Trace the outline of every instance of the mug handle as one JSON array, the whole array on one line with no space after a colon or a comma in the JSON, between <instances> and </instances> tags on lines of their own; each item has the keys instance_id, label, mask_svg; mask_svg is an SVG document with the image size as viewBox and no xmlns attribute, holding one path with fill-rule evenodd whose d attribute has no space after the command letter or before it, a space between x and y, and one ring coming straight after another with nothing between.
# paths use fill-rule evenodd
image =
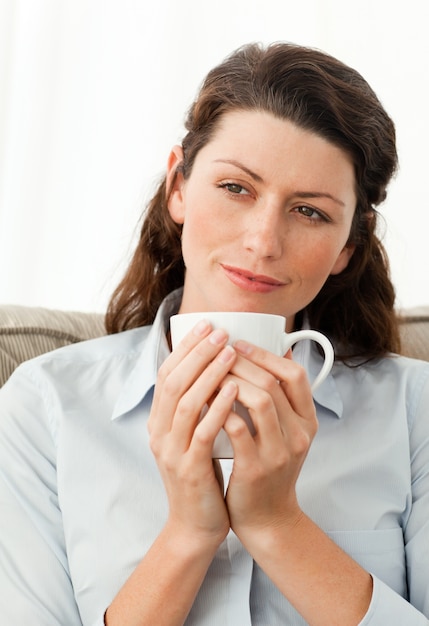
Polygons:
<instances>
[{"instance_id":1,"label":"mug handle","mask_svg":"<svg viewBox=\"0 0 429 626\"><path fill-rule=\"evenodd\" d=\"M316 341L323 348L325 361L319 373L313 383L311 388L313 393L325 379L331 370L334 362L334 352L333 347L329 339L324 335L318 331L306 329L284 334L284 341L283 348L285 352L296 343L301 340L307 339Z\"/></svg>"}]
</instances>

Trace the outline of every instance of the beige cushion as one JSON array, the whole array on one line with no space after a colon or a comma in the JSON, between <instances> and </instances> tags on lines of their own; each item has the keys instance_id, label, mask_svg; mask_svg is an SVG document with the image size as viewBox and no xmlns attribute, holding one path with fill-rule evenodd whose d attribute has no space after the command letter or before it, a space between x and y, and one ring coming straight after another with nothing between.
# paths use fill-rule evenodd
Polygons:
<instances>
[{"instance_id":1,"label":"beige cushion","mask_svg":"<svg viewBox=\"0 0 429 626\"><path fill-rule=\"evenodd\" d=\"M402 351L404 355L429 361L429 306L424 306L406 310L402 312L403 317L401 325Z\"/></svg>"},{"instance_id":2,"label":"beige cushion","mask_svg":"<svg viewBox=\"0 0 429 626\"><path fill-rule=\"evenodd\" d=\"M69 344L104 335L104 316L100 314L62 311L36 307L30 307L11 305L0 305L0 386L4 383L19 363L43 353ZM403 354L429 361L429 306L402 311L401 333L403 344Z\"/></svg>"},{"instance_id":3,"label":"beige cushion","mask_svg":"<svg viewBox=\"0 0 429 626\"><path fill-rule=\"evenodd\" d=\"M104 315L98 314L60 311L37 307L31 307L12 305L1 305L0 310L0 387L4 383L13 371L21 362L44 353L69 344L96 337L105 334L104 321Z\"/></svg>"}]
</instances>

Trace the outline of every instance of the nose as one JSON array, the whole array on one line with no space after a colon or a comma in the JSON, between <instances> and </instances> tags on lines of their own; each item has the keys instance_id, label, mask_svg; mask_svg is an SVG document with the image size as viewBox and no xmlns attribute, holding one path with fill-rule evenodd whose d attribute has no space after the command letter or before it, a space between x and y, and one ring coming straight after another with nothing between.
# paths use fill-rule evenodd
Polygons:
<instances>
[{"instance_id":1,"label":"nose","mask_svg":"<svg viewBox=\"0 0 429 626\"><path fill-rule=\"evenodd\" d=\"M275 207L263 206L258 211L249 213L244 236L244 247L256 255L260 258L278 259L281 256L283 249L284 224L281 224L280 213Z\"/></svg>"}]
</instances>

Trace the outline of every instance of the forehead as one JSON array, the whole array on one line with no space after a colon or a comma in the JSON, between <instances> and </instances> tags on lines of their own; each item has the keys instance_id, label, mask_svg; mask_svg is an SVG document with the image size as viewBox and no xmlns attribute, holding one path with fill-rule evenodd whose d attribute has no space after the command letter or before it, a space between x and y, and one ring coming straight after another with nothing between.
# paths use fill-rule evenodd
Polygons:
<instances>
[{"instance_id":1,"label":"forehead","mask_svg":"<svg viewBox=\"0 0 429 626\"><path fill-rule=\"evenodd\" d=\"M289 120L276 117L270 113L263 111L234 110L222 116L210 140L197 156L197 160L214 163L219 160L238 160L263 177L281 176L306 178L319 184L328 181L355 189L354 165L351 156L343 149L316 133L300 127Z\"/></svg>"},{"instance_id":2,"label":"forehead","mask_svg":"<svg viewBox=\"0 0 429 626\"><path fill-rule=\"evenodd\" d=\"M320 149L340 155L347 161L352 162L351 155L343 148L316 132L302 127L288 119L277 117L270 112L257 110L243 110L239 109L224 113L219 119L207 144L233 142L238 148L241 143L257 145L258 141L262 138L270 142L272 148L277 148L280 156L287 148L284 140L286 136L291 144L293 140L307 144L312 143L314 147ZM260 149L264 146L259 144Z\"/></svg>"}]
</instances>

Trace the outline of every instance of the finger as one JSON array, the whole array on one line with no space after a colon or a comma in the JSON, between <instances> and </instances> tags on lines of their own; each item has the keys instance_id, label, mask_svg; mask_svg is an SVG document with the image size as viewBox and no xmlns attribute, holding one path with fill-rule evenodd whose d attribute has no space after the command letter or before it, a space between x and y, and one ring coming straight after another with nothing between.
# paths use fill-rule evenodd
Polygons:
<instances>
[{"instance_id":1,"label":"finger","mask_svg":"<svg viewBox=\"0 0 429 626\"><path fill-rule=\"evenodd\" d=\"M252 363L264 371L272 375L279 382L282 389L286 395L290 404L294 411L303 417L314 415L314 404L310 385L307 374L304 368L289 358L280 357L272 353L261 348L240 340L234 344L234 348L243 359L237 359L234 371L237 375L250 376L252 381L257 385L258 372L250 368L244 369L244 362ZM265 387L269 384L265 378L260 378L260 385Z\"/></svg>"},{"instance_id":2,"label":"finger","mask_svg":"<svg viewBox=\"0 0 429 626\"><path fill-rule=\"evenodd\" d=\"M171 355L167 360L169 365L165 368L167 372L175 368L192 349L205 337L207 337L212 330L212 327L209 321L202 319L195 326L182 340L172 351Z\"/></svg>"},{"instance_id":3,"label":"finger","mask_svg":"<svg viewBox=\"0 0 429 626\"><path fill-rule=\"evenodd\" d=\"M313 408L314 419L304 418L294 411L278 382L275 382L276 392L270 392L256 387L246 381L238 380L238 393L237 398L243 405L248 407L255 431L253 436L244 420L236 414L230 414L225 423L224 427L233 447L236 467L247 474L254 472L262 465L267 468L271 467L279 469L280 465L295 468L301 466L317 430L317 422ZM237 380L232 374L232 380Z\"/></svg>"},{"instance_id":4,"label":"finger","mask_svg":"<svg viewBox=\"0 0 429 626\"><path fill-rule=\"evenodd\" d=\"M228 377L236 381L239 389L238 400L247 407L256 432L255 441L263 444L264 449L273 455L277 454L286 438L294 448L294 441L305 441L312 440L317 430L317 422L315 410L309 387L305 387L304 392L298 391L304 395L306 390L310 401L301 401L297 409L290 400L290 396L296 394L296 389L292 380L287 381L293 391L291 393L283 387L283 383L279 381L277 376L258 365L244 358L238 357ZM289 367L303 369L293 363L289 363ZM268 353L273 358L281 361L285 360ZM300 443L297 447L302 448Z\"/></svg>"},{"instance_id":5,"label":"finger","mask_svg":"<svg viewBox=\"0 0 429 626\"><path fill-rule=\"evenodd\" d=\"M152 412L156 414L157 405L162 394L162 386L163 382L178 365L189 352L205 337L210 333L212 327L207 320L200 320L188 335L187 334L177 347L171 353L161 366L158 372L157 383L155 389L152 408L156 410ZM151 429L152 423L151 417L149 419L148 428Z\"/></svg>"},{"instance_id":6,"label":"finger","mask_svg":"<svg viewBox=\"0 0 429 626\"><path fill-rule=\"evenodd\" d=\"M260 375L257 385L238 377L233 374L228 375L227 380L232 380L237 384L238 390L237 400L241 403L242 407L247 407L254 429L251 434L240 409L236 407L237 418L244 424L256 443L263 442L273 451L281 444L288 420L295 419L295 414L277 380L270 374L258 368ZM241 423L235 420L230 420L230 427L235 427L235 436L242 436ZM267 381L266 385L261 384L261 376Z\"/></svg>"},{"instance_id":7,"label":"finger","mask_svg":"<svg viewBox=\"0 0 429 626\"><path fill-rule=\"evenodd\" d=\"M214 330L207 336L201 336L190 334L186 336L176 350L183 356L179 359L175 350L159 369L149 424L150 431L157 430L165 431L170 428L173 415L179 400L192 385L198 377L222 349L227 342L227 335L224 331Z\"/></svg>"},{"instance_id":8,"label":"finger","mask_svg":"<svg viewBox=\"0 0 429 626\"><path fill-rule=\"evenodd\" d=\"M227 393L229 388L225 388L221 394L217 393L223 380L236 359L236 354L231 346L226 346L198 377L190 388L179 400L176 409L172 426L172 430L181 442L183 449L187 449L190 445L196 431L197 437L201 433L210 437L213 431L207 429L212 423L216 433L220 428L225 418L225 405L230 410L234 399L230 400L230 394ZM204 418L200 421L201 411L208 403L211 403L205 414ZM203 427L198 426L198 422L204 422ZM236 385L232 385L235 393Z\"/></svg>"},{"instance_id":9,"label":"finger","mask_svg":"<svg viewBox=\"0 0 429 626\"><path fill-rule=\"evenodd\" d=\"M229 381L223 385L219 392L213 400L207 412L194 431L191 443L190 448L194 453L197 462L211 454L216 437L227 419L228 415L232 412L233 406L237 396L237 386L233 381Z\"/></svg>"}]
</instances>

